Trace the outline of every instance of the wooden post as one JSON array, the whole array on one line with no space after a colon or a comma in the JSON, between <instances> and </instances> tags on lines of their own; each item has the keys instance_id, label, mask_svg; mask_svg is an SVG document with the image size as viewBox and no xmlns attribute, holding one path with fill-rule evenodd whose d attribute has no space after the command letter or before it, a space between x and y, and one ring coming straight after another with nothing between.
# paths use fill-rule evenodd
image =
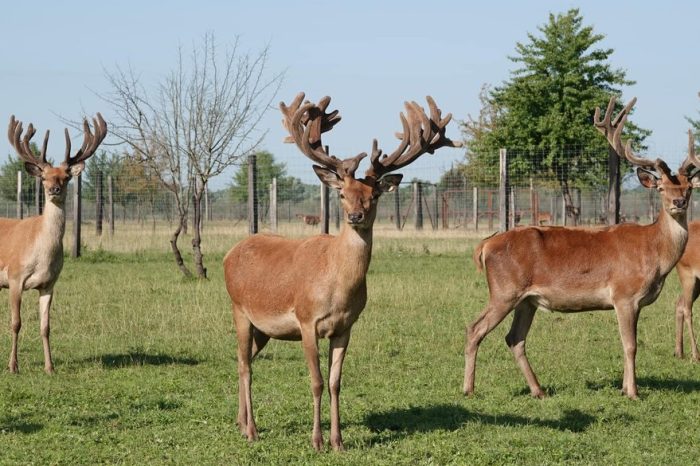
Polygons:
<instances>
[{"instance_id":1,"label":"wooden post","mask_svg":"<svg viewBox=\"0 0 700 466\"><path fill-rule=\"evenodd\" d=\"M619 156L612 146L608 146L608 170L609 176L608 191L607 224L611 225L620 223L620 161Z\"/></svg>"},{"instance_id":2,"label":"wooden post","mask_svg":"<svg viewBox=\"0 0 700 466\"><path fill-rule=\"evenodd\" d=\"M109 175L107 180L108 184L108 199L109 225L109 229L110 237L113 237L114 233L115 222L114 215L114 210L113 187L113 179L111 175Z\"/></svg>"},{"instance_id":3,"label":"wooden post","mask_svg":"<svg viewBox=\"0 0 700 466\"><path fill-rule=\"evenodd\" d=\"M257 180L256 157L255 153L248 156L248 210L249 234L256 234L258 231L258 211L257 188Z\"/></svg>"},{"instance_id":4,"label":"wooden post","mask_svg":"<svg viewBox=\"0 0 700 466\"><path fill-rule=\"evenodd\" d=\"M73 203L73 242L71 254L71 257L76 258L81 256L81 182L82 178L79 174L74 180L73 191L74 196Z\"/></svg>"},{"instance_id":5,"label":"wooden post","mask_svg":"<svg viewBox=\"0 0 700 466\"><path fill-rule=\"evenodd\" d=\"M41 215L43 210L43 191L42 180L38 176L35 180L35 207L37 215Z\"/></svg>"},{"instance_id":6,"label":"wooden post","mask_svg":"<svg viewBox=\"0 0 700 466\"><path fill-rule=\"evenodd\" d=\"M532 176L530 179L530 192L531 214L531 224L535 226L539 224L539 207L538 196L534 188Z\"/></svg>"},{"instance_id":7,"label":"wooden post","mask_svg":"<svg viewBox=\"0 0 700 466\"><path fill-rule=\"evenodd\" d=\"M330 188L326 184L322 183L321 186L321 234L329 234L329 227L330 213L329 208Z\"/></svg>"},{"instance_id":8,"label":"wooden post","mask_svg":"<svg viewBox=\"0 0 700 466\"><path fill-rule=\"evenodd\" d=\"M499 223L501 232L508 230L509 208L509 189L507 163L507 150L503 148L499 150Z\"/></svg>"},{"instance_id":9,"label":"wooden post","mask_svg":"<svg viewBox=\"0 0 700 466\"><path fill-rule=\"evenodd\" d=\"M509 224L509 229L515 228L516 224L516 207L515 189L509 189L509 218L508 222Z\"/></svg>"},{"instance_id":10,"label":"wooden post","mask_svg":"<svg viewBox=\"0 0 700 466\"><path fill-rule=\"evenodd\" d=\"M415 226L416 230L422 230L423 226L422 197L422 187L420 182L417 181L413 183L414 198L415 218Z\"/></svg>"},{"instance_id":11,"label":"wooden post","mask_svg":"<svg viewBox=\"0 0 700 466\"><path fill-rule=\"evenodd\" d=\"M103 228L103 193L102 174L101 170L96 173L95 188L96 192L95 209L95 217L96 235L101 237Z\"/></svg>"},{"instance_id":12,"label":"wooden post","mask_svg":"<svg viewBox=\"0 0 700 466\"><path fill-rule=\"evenodd\" d=\"M473 190L473 197L472 201L473 209L473 221L474 231L478 231L479 214L478 209L479 209L478 196L478 187L474 185Z\"/></svg>"},{"instance_id":13,"label":"wooden post","mask_svg":"<svg viewBox=\"0 0 700 466\"><path fill-rule=\"evenodd\" d=\"M400 207L400 190L398 185L394 192L394 212L396 229L401 230L402 223Z\"/></svg>"},{"instance_id":14,"label":"wooden post","mask_svg":"<svg viewBox=\"0 0 700 466\"><path fill-rule=\"evenodd\" d=\"M272 232L276 234L278 227L277 194L277 178L273 177L271 181L270 188L270 209L269 213L270 217L270 227Z\"/></svg>"},{"instance_id":15,"label":"wooden post","mask_svg":"<svg viewBox=\"0 0 700 466\"><path fill-rule=\"evenodd\" d=\"M18 170L17 175L17 194L16 199L17 197L16 215L18 219L23 219L23 207L22 184L22 172Z\"/></svg>"},{"instance_id":16,"label":"wooden post","mask_svg":"<svg viewBox=\"0 0 700 466\"><path fill-rule=\"evenodd\" d=\"M438 186L439 185L435 184L434 190L434 214L435 218L433 224L433 230L437 230L438 228L439 214L439 207L438 190Z\"/></svg>"}]
</instances>

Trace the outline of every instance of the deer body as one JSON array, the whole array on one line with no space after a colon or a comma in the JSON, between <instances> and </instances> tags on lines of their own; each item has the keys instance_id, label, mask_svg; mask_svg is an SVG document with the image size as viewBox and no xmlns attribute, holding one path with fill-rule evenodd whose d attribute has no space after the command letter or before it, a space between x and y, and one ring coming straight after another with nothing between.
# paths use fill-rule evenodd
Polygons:
<instances>
[{"instance_id":1,"label":"deer body","mask_svg":"<svg viewBox=\"0 0 700 466\"><path fill-rule=\"evenodd\" d=\"M693 361L698 362L700 358L692 322L692 307L700 292L700 221L689 222L689 238L685 250L676 267L681 287L681 294L678 299L675 310L676 331L675 336L675 356L681 359L684 355L684 333L683 329L684 323L688 332L690 349Z\"/></svg>"}]
</instances>

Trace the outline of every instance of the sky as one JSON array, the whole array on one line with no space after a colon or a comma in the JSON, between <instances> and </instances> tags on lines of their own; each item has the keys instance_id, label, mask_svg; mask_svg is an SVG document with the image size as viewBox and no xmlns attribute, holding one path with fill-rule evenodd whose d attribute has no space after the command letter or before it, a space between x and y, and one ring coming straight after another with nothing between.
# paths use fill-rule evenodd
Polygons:
<instances>
[{"instance_id":1,"label":"sky","mask_svg":"<svg viewBox=\"0 0 700 466\"><path fill-rule=\"evenodd\" d=\"M700 61L698 57L700 2L562 1L363 1L342 2L297 0L292 2L183 0L165 2L124 0L108 2L40 1L5 3L0 18L0 120L8 121L11 114L38 127L38 144L47 128L53 133L48 156L61 160L64 152L61 116L74 120L100 111L108 122L113 111L95 95L110 90L104 72L130 66L147 86L155 86L175 67L179 45L187 50L211 32L220 47L231 45L238 36L241 48L254 54L269 45L269 73L286 73L275 102L289 102L301 90L314 102L328 94L344 119L324 139L334 154L345 158L370 149L373 137L387 153L398 144L393 134L400 129L399 113L406 99L425 103L425 95L432 95L443 112L454 114L447 135L455 140L460 138L458 121L479 113L479 92L483 84L500 85L517 66L507 57L514 55L516 42L527 42L527 33L539 34L537 28L547 22L549 13L560 13L579 7L585 23L606 37L598 46L615 49L609 61L616 68L622 68L636 84L623 89L623 100L638 96L633 121L654 132L647 141L650 155L661 156L675 167L686 156L688 117L700 118ZM287 163L288 173L307 182L315 181L310 162L292 145L284 144L280 113L276 105L267 112L259 128L266 133L263 148L272 152L277 160ZM464 150L447 148L423 157L402 171L406 178L437 179L439 174L464 157ZM13 151L5 137L0 138L0 164ZM211 183L214 188L230 184L231 171ZM82 143L82 136L75 133L74 146Z\"/></svg>"}]
</instances>

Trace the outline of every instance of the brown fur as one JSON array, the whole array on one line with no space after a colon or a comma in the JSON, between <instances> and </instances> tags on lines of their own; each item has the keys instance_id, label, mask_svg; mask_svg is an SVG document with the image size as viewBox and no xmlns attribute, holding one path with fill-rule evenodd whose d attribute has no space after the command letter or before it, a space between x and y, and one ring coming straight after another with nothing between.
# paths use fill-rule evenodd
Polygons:
<instances>
[{"instance_id":1,"label":"brown fur","mask_svg":"<svg viewBox=\"0 0 700 466\"><path fill-rule=\"evenodd\" d=\"M700 292L700 221L689 222L689 236L685 250L676 267L681 287L681 293L676 304L675 315L676 330L675 337L675 356L680 358L684 357L683 326L684 322L689 335L689 342L693 361L700 361L700 357L693 329L692 316L692 307Z\"/></svg>"}]
</instances>

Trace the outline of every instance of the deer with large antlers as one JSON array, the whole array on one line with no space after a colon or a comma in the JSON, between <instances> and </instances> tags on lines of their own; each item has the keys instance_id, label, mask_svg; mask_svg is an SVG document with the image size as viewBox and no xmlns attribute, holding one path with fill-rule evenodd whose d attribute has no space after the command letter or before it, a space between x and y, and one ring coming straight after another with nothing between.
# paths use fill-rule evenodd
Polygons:
<instances>
[{"instance_id":1,"label":"deer with large antlers","mask_svg":"<svg viewBox=\"0 0 700 466\"><path fill-rule=\"evenodd\" d=\"M370 165L363 178L356 178L355 173L366 152L344 160L330 155L322 144L321 135L334 127L340 119L337 111L326 113L331 98L325 96L318 104L303 102L304 94L300 93L289 106L280 103L284 126L289 133L286 142L294 142L302 153L314 162L313 169L323 183L339 191L345 219L339 236L324 235L298 240L269 235L256 235L240 242L230 250L224 259L225 282L232 304L238 344L239 404L237 421L242 434L252 441L258 437L253 411L251 392L251 362L271 338L286 340L301 340L305 357L310 373L313 398L313 420L312 445L318 451L324 445L321 430L321 397L324 384L319 362L318 338L329 338L329 387L331 411L331 446L336 450L343 450L340 425L339 400L342 367L352 327L365 306L367 298L366 277L372 250L372 230L379 198L383 193L396 190L403 175L389 173L409 164L425 153L432 153L440 147L458 145L445 136L445 128L451 118L449 114L444 118L432 99L428 97L430 116L415 102L406 102L406 114L400 115L404 131L397 135L401 142L396 150L388 155L383 154L374 139Z\"/></svg>"},{"instance_id":2,"label":"deer with large antlers","mask_svg":"<svg viewBox=\"0 0 700 466\"><path fill-rule=\"evenodd\" d=\"M98 112L93 121L95 130L93 134L86 119L83 124L84 142L75 155L71 157L71 143L68 130L65 130L66 146L64 162L55 168L46 158L49 134L47 130L39 156L35 156L30 147L30 141L36 131L30 123L24 136L21 122L11 116L8 131L8 138L29 174L41 179L45 194L46 204L41 215L20 220L0 218L0 288L8 288L10 296L12 343L9 364L10 373L18 373L17 347L21 321L20 313L22 292L33 288L39 291L40 326L44 355L44 369L48 374L54 371L49 341L50 328L49 316L54 286L63 267L63 238L65 227L65 203L68 181L84 169L84 161L94 153L107 134L106 123Z\"/></svg>"},{"instance_id":3,"label":"deer with large antlers","mask_svg":"<svg viewBox=\"0 0 700 466\"><path fill-rule=\"evenodd\" d=\"M629 140L624 147L621 140L623 127L636 99L629 102L613 121L615 98L611 98L603 120L597 108L595 112L594 123L618 154L637 167L638 179L644 187L657 190L661 196L663 208L655 222L649 225L625 224L599 228L529 227L504 232L483 240L474 251L474 260L479 270L485 270L489 289L489 300L485 310L466 328L464 393L473 394L477 351L482 339L514 309L514 316L506 341L529 386L532 395L539 398L545 395L527 359L525 345L527 335L538 307L564 312L577 312L601 309L615 309L624 354L623 393L633 400L638 397L635 368L637 325L640 309L656 300L662 288L666 277L682 255L688 238L686 212L692 188L699 185L694 176L694 169L700 166L700 161L691 150L675 175L661 158L654 161L635 155Z\"/></svg>"}]
</instances>

